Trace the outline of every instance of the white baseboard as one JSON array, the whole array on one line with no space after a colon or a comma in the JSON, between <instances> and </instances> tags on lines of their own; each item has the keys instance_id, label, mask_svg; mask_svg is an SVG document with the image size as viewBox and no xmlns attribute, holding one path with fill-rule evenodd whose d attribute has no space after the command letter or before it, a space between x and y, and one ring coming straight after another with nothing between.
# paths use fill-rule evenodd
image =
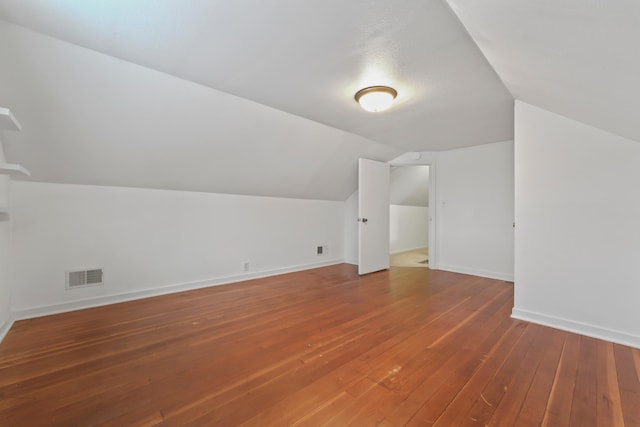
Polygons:
<instances>
[{"instance_id":1,"label":"white baseboard","mask_svg":"<svg viewBox=\"0 0 640 427\"><path fill-rule=\"evenodd\" d=\"M446 271L472 275L511 282L515 281L514 280L514 275L512 274L503 273L484 270L471 268L460 266L455 266L443 264L439 263L437 267L435 266L431 266L432 269L444 270Z\"/></svg>"},{"instance_id":2,"label":"white baseboard","mask_svg":"<svg viewBox=\"0 0 640 427\"><path fill-rule=\"evenodd\" d=\"M15 320L11 314L5 321L0 328L0 343L2 342L4 338L11 328Z\"/></svg>"},{"instance_id":3,"label":"white baseboard","mask_svg":"<svg viewBox=\"0 0 640 427\"><path fill-rule=\"evenodd\" d=\"M32 318L78 310L151 297L202 288L227 284L299 271L344 263L344 259L333 259L326 261L275 269L216 278L208 280L176 284L144 290L80 300L56 304L16 310L12 311L12 319L19 320Z\"/></svg>"},{"instance_id":4,"label":"white baseboard","mask_svg":"<svg viewBox=\"0 0 640 427\"><path fill-rule=\"evenodd\" d=\"M561 318L554 316L522 309L519 309L514 307L512 311L512 318L526 321L586 336L611 342L640 349L640 336L635 335L595 325L577 321Z\"/></svg>"}]
</instances>

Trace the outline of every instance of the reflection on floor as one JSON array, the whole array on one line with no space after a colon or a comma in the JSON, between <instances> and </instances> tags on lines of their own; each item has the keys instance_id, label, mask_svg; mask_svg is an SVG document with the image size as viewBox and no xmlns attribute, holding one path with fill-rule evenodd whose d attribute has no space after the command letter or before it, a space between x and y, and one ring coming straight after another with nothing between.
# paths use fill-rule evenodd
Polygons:
<instances>
[{"instance_id":1,"label":"reflection on floor","mask_svg":"<svg viewBox=\"0 0 640 427\"><path fill-rule=\"evenodd\" d=\"M390 255L390 266L395 267L420 267L424 268L428 267L428 248L420 248L414 250L397 253Z\"/></svg>"}]
</instances>

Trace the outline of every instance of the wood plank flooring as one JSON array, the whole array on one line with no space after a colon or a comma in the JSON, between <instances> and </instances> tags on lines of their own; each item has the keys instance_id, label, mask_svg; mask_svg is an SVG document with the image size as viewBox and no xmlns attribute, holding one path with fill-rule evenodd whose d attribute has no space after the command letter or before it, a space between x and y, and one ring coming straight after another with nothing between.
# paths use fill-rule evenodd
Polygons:
<instances>
[{"instance_id":1,"label":"wood plank flooring","mask_svg":"<svg viewBox=\"0 0 640 427\"><path fill-rule=\"evenodd\" d=\"M476 426L640 426L640 351L629 348L512 319L513 286L506 282L426 269L400 268L359 277L354 266L341 265L17 322L0 345L0 426L375 426Z\"/></svg>"}]
</instances>

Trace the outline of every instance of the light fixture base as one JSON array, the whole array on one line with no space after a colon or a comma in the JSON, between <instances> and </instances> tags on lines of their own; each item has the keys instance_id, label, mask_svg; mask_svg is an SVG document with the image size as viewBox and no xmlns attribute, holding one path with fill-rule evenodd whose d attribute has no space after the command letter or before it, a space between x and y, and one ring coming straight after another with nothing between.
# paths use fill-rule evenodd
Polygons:
<instances>
[{"instance_id":1,"label":"light fixture base","mask_svg":"<svg viewBox=\"0 0 640 427\"><path fill-rule=\"evenodd\" d=\"M372 112L377 112L382 111L390 107L397 94L396 90L387 86L371 86L362 89L357 92L354 97L356 101L360 104L363 109Z\"/></svg>"}]
</instances>

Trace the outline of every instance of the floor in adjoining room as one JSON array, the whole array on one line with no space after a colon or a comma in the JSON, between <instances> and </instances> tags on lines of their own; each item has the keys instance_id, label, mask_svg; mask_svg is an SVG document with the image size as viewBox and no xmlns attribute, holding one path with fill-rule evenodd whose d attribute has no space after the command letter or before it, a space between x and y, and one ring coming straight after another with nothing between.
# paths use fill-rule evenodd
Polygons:
<instances>
[{"instance_id":1,"label":"floor in adjoining room","mask_svg":"<svg viewBox=\"0 0 640 427\"><path fill-rule=\"evenodd\" d=\"M344 264L17 322L0 345L0 426L272 426L303 425L315 426L492 425L500 426L637 426L640 420L640 350L512 319L513 286L503 281L421 268L396 268L360 277L355 266Z\"/></svg>"},{"instance_id":2,"label":"floor in adjoining room","mask_svg":"<svg viewBox=\"0 0 640 427\"><path fill-rule=\"evenodd\" d=\"M390 255L390 266L395 267L416 267L425 268L429 266L428 262L429 254L427 247L396 253Z\"/></svg>"}]
</instances>

